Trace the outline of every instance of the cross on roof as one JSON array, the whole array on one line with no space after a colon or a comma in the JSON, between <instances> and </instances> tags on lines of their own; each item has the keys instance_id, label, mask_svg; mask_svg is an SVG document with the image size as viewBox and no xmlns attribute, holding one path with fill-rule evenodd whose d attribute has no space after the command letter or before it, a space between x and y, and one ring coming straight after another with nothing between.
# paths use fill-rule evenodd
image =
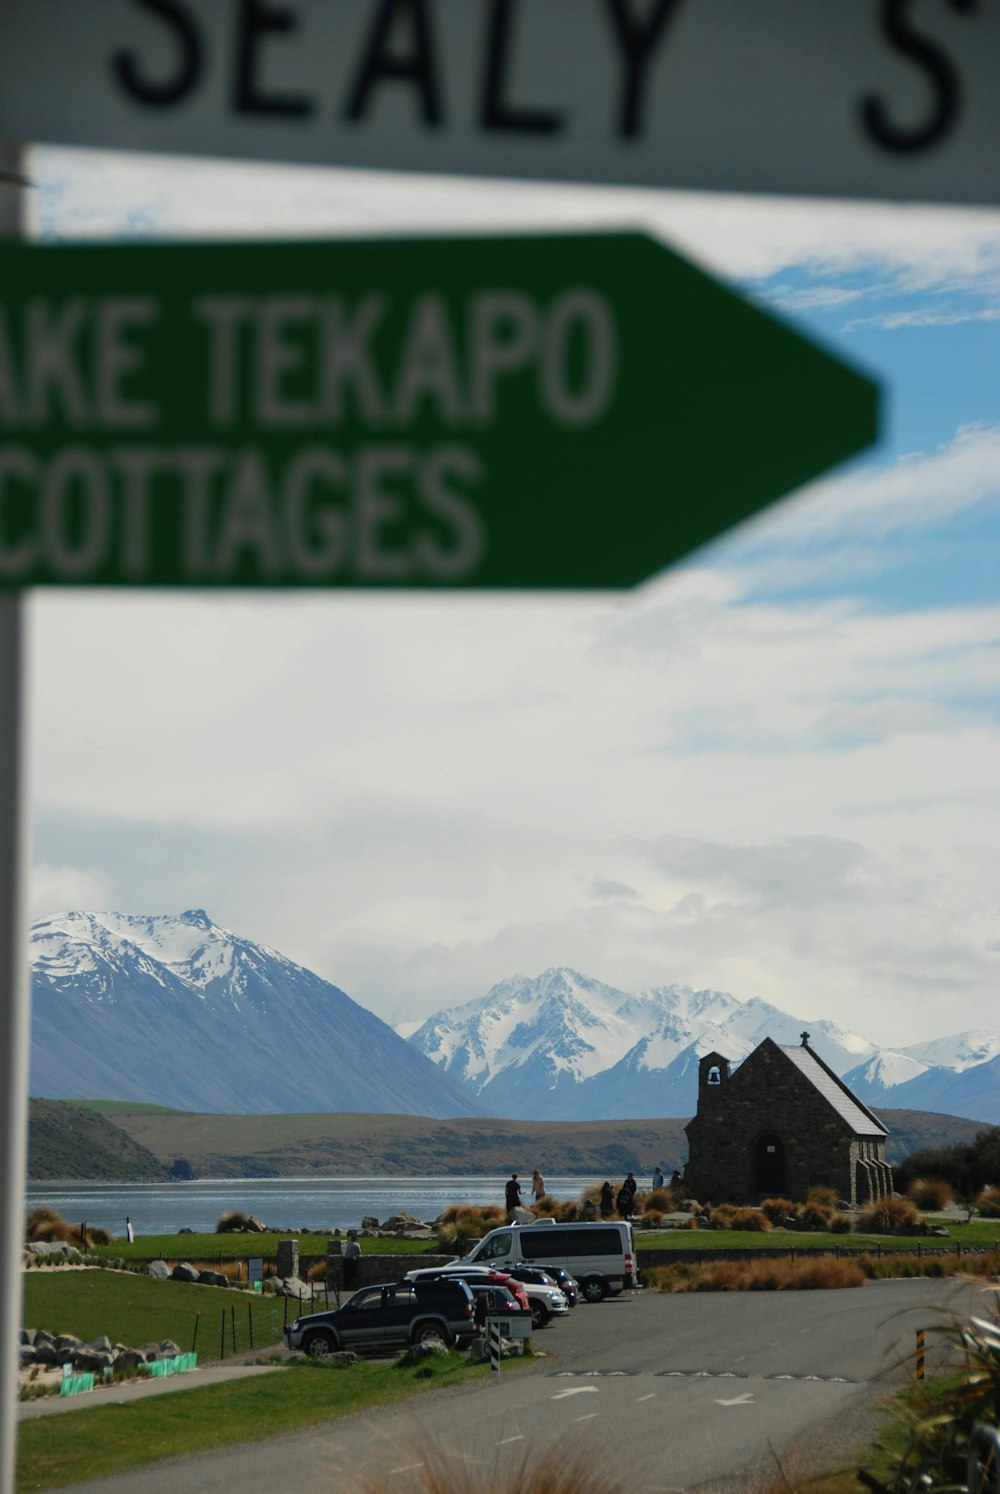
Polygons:
<instances>
[{"instance_id":1,"label":"cross on roof","mask_svg":"<svg viewBox=\"0 0 1000 1494\"><path fill-rule=\"evenodd\" d=\"M800 1034L801 1038L802 1046L808 1046L810 1034L808 1031L804 1031Z\"/></svg>"}]
</instances>

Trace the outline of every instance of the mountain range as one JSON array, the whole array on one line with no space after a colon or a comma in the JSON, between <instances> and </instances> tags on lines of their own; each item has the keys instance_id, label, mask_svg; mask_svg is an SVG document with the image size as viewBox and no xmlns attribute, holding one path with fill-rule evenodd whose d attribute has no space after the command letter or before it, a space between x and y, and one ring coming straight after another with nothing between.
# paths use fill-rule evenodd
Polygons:
<instances>
[{"instance_id":1,"label":"mountain range","mask_svg":"<svg viewBox=\"0 0 1000 1494\"><path fill-rule=\"evenodd\" d=\"M621 991L568 968L557 966L532 979L520 976L497 983L485 996L396 1029L446 1073L468 1086L494 1113L542 1120L692 1115L697 1105L697 1066L703 1055L716 1050L737 1064L767 1036L782 1044L798 1044L803 1026L809 1030L811 1046L868 1106L931 1111L1000 1124L1000 1033L973 1031L891 1051L822 1018L804 1022L757 998L741 1001L726 992L671 984L636 993Z\"/></svg>"},{"instance_id":2,"label":"mountain range","mask_svg":"<svg viewBox=\"0 0 1000 1494\"><path fill-rule=\"evenodd\" d=\"M805 1024L813 1048L871 1108L935 1112L1000 1124L1000 1033L968 1032L894 1050L883 1048L827 1019L803 1021L758 998L742 1001L725 992L670 984L630 994L565 967L502 981L481 997L395 1030L332 984L273 950L218 926L198 908L176 916L70 912L40 921L32 929L31 1094L68 1100L113 1098L215 1113L360 1112L438 1117L506 1116L526 1122L692 1116L697 1104L697 1062L713 1049L738 1063L766 1036L795 1045Z\"/></svg>"},{"instance_id":3,"label":"mountain range","mask_svg":"<svg viewBox=\"0 0 1000 1494\"><path fill-rule=\"evenodd\" d=\"M463 1084L441 1071L383 1022L333 985L272 950L218 926L199 908L174 917L71 912L35 923L31 936L32 996L30 1094L63 1099L119 1098L201 1111L257 1113L327 1111L360 1111L450 1117L486 1114L486 1108Z\"/></svg>"}]
</instances>

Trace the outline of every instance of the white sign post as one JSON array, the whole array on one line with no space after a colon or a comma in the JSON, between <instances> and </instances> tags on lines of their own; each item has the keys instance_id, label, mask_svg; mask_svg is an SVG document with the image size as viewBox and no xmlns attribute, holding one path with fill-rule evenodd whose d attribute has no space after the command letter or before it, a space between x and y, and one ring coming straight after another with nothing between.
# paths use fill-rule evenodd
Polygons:
<instances>
[{"instance_id":1,"label":"white sign post","mask_svg":"<svg viewBox=\"0 0 1000 1494\"><path fill-rule=\"evenodd\" d=\"M0 59L0 137L29 141L398 170L655 187L982 203L1000 202L1000 87L1000 6L992 0L663 0L215 0L4 0L4 33Z\"/></svg>"},{"instance_id":2,"label":"white sign post","mask_svg":"<svg viewBox=\"0 0 1000 1494\"><path fill-rule=\"evenodd\" d=\"M3 1246L0 1250L0 1491L14 1489L18 1376L18 1335L21 1324L22 1271L21 1266L27 1124L28 1029L29 1025L28 964L22 898L27 861L24 852L25 814L22 689L24 651L24 605L22 592L0 593L0 1218L3 1224ZM0 142L0 236L16 236L22 228L21 152Z\"/></svg>"}]
</instances>

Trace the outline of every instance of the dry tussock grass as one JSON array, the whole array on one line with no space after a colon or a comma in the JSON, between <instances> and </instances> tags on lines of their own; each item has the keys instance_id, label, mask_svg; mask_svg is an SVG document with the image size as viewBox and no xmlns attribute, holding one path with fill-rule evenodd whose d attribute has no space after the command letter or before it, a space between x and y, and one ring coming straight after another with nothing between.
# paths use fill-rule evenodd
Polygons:
<instances>
[{"instance_id":1,"label":"dry tussock grass","mask_svg":"<svg viewBox=\"0 0 1000 1494\"><path fill-rule=\"evenodd\" d=\"M976 1200L976 1206L981 1216L987 1218L1000 1218L1000 1186L990 1186L983 1189Z\"/></svg>"},{"instance_id":2,"label":"dry tussock grass","mask_svg":"<svg viewBox=\"0 0 1000 1494\"><path fill-rule=\"evenodd\" d=\"M797 1290L835 1289L862 1286L867 1275L858 1262L819 1255L815 1260L778 1258L768 1260L685 1263L643 1271L643 1281L652 1289L667 1292Z\"/></svg>"},{"instance_id":3,"label":"dry tussock grass","mask_svg":"<svg viewBox=\"0 0 1000 1494\"><path fill-rule=\"evenodd\" d=\"M86 1250L91 1244L109 1244L113 1238L107 1231L96 1228L86 1230L86 1237L81 1234L80 1226L68 1224L58 1212L47 1206L38 1206L27 1216L25 1228L25 1241L33 1242L65 1243Z\"/></svg>"},{"instance_id":4,"label":"dry tussock grass","mask_svg":"<svg viewBox=\"0 0 1000 1494\"><path fill-rule=\"evenodd\" d=\"M813 1185L806 1192L806 1203L815 1204L822 1208L832 1212L836 1207L838 1200L838 1194L834 1188L823 1185Z\"/></svg>"},{"instance_id":5,"label":"dry tussock grass","mask_svg":"<svg viewBox=\"0 0 1000 1494\"><path fill-rule=\"evenodd\" d=\"M876 1199L863 1210L859 1217L859 1227L862 1232L902 1232L919 1233L922 1227L922 1222L915 1206L909 1198L888 1195Z\"/></svg>"},{"instance_id":6,"label":"dry tussock grass","mask_svg":"<svg viewBox=\"0 0 1000 1494\"><path fill-rule=\"evenodd\" d=\"M771 1220L763 1210L754 1208L722 1204L711 1213L710 1218L714 1227L729 1230L738 1230L762 1232L771 1229Z\"/></svg>"},{"instance_id":7,"label":"dry tussock grass","mask_svg":"<svg viewBox=\"0 0 1000 1494\"><path fill-rule=\"evenodd\" d=\"M363 1494L414 1494L626 1494L627 1485L596 1457L592 1449L575 1451L565 1446L556 1445L541 1453L527 1451L513 1462L495 1462L492 1468L434 1449L429 1452L422 1446L418 1455L425 1463L402 1488L398 1476L363 1485Z\"/></svg>"},{"instance_id":8,"label":"dry tussock grass","mask_svg":"<svg viewBox=\"0 0 1000 1494\"><path fill-rule=\"evenodd\" d=\"M932 1177L922 1177L914 1180L906 1190L907 1196L918 1209L939 1211L947 1207L954 1199L953 1189L944 1179Z\"/></svg>"}]
</instances>

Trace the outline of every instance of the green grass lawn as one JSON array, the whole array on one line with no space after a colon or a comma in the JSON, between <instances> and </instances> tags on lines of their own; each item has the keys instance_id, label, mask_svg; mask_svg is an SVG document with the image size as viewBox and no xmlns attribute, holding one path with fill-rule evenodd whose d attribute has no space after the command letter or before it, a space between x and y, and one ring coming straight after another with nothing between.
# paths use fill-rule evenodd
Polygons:
<instances>
[{"instance_id":1,"label":"green grass lawn","mask_svg":"<svg viewBox=\"0 0 1000 1494\"><path fill-rule=\"evenodd\" d=\"M949 1232L948 1237L811 1233L779 1229L764 1231L689 1230L683 1229L639 1233L636 1238L637 1249L679 1250L762 1249L868 1251L883 1249L917 1249L917 1244L929 1248L953 1248L957 1245L973 1248L1000 1248L1000 1220L974 1220L968 1225L942 1219Z\"/></svg>"},{"instance_id":2,"label":"green grass lawn","mask_svg":"<svg viewBox=\"0 0 1000 1494\"><path fill-rule=\"evenodd\" d=\"M22 1320L26 1327L43 1328L54 1334L72 1333L88 1342L106 1334L113 1341L136 1347L171 1338L184 1353L196 1348L200 1362L218 1360L222 1353L222 1320L225 1313L225 1357L232 1356L232 1331L235 1320L237 1352L244 1354L249 1350L252 1325L254 1350L281 1343L286 1299L173 1281L162 1282L149 1277L108 1271L28 1272L24 1275L24 1302ZM296 1304L289 1302L288 1314L294 1316Z\"/></svg>"},{"instance_id":3,"label":"green grass lawn","mask_svg":"<svg viewBox=\"0 0 1000 1494\"><path fill-rule=\"evenodd\" d=\"M59 1487L83 1479L105 1478L167 1458L208 1451L276 1435L373 1407L396 1402L423 1391L490 1375L488 1365L470 1365L464 1355L452 1353L418 1368L402 1368L383 1362L360 1362L347 1369L303 1364L226 1385L178 1389L155 1397L20 1422L16 1488L19 1494Z\"/></svg>"},{"instance_id":4,"label":"green grass lawn","mask_svg":"<svg viewBox=\"0 0 1000 1494\"><path fill-rule=\"evenodd\" d=\"M774 1229L766 1232L676 1229L637 1233L638 1249L714 1250L723 1249L856 1250L861 1251L912 1246L943 1247L958 1245L981 1248L1000 1247L1000 1221L976 1219L967 1224L942 1219L949 1232L948 1237L811 1233ZM131 1246L125 1239L95 1249L98 1258L157 1258L203 1262L275 1256L279 1239L291 1237L284 1234L202 1234L139 1235ZM439 1252L435 1240L361 1238L360 1243L364 1255L414 1255ZM304 1233L298 1236L300 1254L325 1256L329 1237L325 1234Z\"/></svg>"},{"instance_id":5,"label":"green grass lawn","mask_svg":"<svg viewBox=\"0 0 1000 1494\"><path fill-rule=\"evenodd\" d=\"M93 1254L100 1259L147 1259L162 1258L168 1261L210 1261L274 1257L279 1240L291 1238L298 1239L300 1255L326 1255L329 1236L325 1234L213 1233L200 1234L138 1235L133 1243L121 1238L106 1246L95 1247ZM438 1251L436 1240L362 1238L359 1242L363 1254L417 1254Z\"/></svg>"}]
</instances>

